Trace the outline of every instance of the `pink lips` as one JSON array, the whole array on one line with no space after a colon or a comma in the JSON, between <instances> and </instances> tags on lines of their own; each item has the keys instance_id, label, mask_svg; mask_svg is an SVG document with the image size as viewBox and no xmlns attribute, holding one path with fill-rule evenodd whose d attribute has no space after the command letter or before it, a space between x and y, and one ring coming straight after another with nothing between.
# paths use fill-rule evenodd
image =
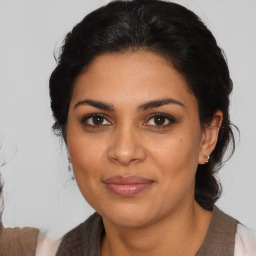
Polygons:
<instances>
[{"instance_id":1,"label":"pink lips","mask_svg":"<svg viewBox=\"0 0 256 256\"><path fill-rule=\"evenodd\" d=\"M103 181L109 190L113 192L118 195L126 197L134 195L146 189L151 186L154 182L145 178L140 177L136 176L130 176L126 177L120 176L116 176L105 179L104 181Z\"/></svg>"}]
</instances>

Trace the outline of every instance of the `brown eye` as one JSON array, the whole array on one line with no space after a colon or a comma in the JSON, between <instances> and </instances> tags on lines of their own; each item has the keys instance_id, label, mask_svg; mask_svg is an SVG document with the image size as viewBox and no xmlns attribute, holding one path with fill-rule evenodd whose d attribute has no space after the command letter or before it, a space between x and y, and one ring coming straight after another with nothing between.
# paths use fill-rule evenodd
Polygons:
<instances>
[{"instance_id":1,"label":"brown eye","mask_svg":"<svg viewBox=\"0 0 256 256\"><path fill-rule=\"evenodd\" d=\"M97 128L98 127L107 126L111 125L111 121L110 123L105 116L100 114L91 114L82 118L80 122L84 125L89 127L93 127Z\"/></svg>"},{"instance_id":2,"label":"brown eye","mask_svg":"<svg viewBox=\"0 0 256 256\"><path fill-rule=\"evenodd\" d=\"M94 116L93 118L92 116L92 121L93 125L102 125L104 121L104 118L100 116Z\"/></svg>"},{"instance_id":3,"label":"brown eye","mask_svg":"<svg viewBox=\"0 0 256 256\"><path fill-rule=\"evenodd\" d=\"M176 122L175 118L169 115L162 113L158 113L160 114L155 114L149 118L147 122L146 123L147 126L150 126L160 128L168 127L170 125L176 123Z\"/></svg>"},{"instance_id":4,"label":"brown eye","mask_svg":"<svg viewBox=\"0 0 256 256\"><path fill-rule=\"evenodd\" d=\"M161 116L156 116L158 117L154 117L154 123L157 125L164 125L166 121L166 118Z\"/></svg>"}]
</instances>

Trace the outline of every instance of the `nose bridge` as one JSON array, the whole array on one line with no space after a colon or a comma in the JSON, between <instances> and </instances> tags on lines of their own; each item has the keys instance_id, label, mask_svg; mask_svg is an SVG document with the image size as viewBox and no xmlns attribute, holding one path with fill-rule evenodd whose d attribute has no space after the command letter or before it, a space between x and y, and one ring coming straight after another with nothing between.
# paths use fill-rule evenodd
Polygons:
<instances>
[{"instance_id":1,"label":"nose bridge","mask_svg":"<svg viewBox=\"0 0 256 256\"><path fill-rule=\"evenodd\" d=\"M120 164L127 165L132 162L138 161L142 161L145 157L145 152L139 135L139 131L138 128L130 124L126 123L127 124L120 125L115 128L112 133L111 144L109 151L109 157L113 160L119 162Z\"/></svg>"}]
</instances>

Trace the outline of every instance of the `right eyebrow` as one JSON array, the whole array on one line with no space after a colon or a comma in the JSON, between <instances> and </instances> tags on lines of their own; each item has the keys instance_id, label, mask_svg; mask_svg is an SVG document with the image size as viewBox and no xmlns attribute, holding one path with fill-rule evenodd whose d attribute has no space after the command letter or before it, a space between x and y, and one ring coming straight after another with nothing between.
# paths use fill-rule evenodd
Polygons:
<instances>
[{"instance_id":1,"label":"right eyebrow","mask_svg":"<svg viewBox=\"0 0 256 256\"><path fill-rule=\"evenodd\" d=\"M114 111L114 109L113 105L108 104L98 101L88 99L84 99L86 100L79 101L74 105L74 109L78 107L78 106L85 105L89 105L94 107L100 109L108 111Z\"/></svg>"},{"instance_id":2,"label":"right eyebrow","mask_svg":"<svg viewBox=\"0 0 256 256\"><path fill-rule=\"evenodd\" d=\"M139 106L138 110L146 110L148 109L160 107L164 105L170 104L174 104L178 105L182 107L185 107L183 103L177 100L170 98L166 98L164 99L154 100L143 104Z\"/></svg>"}]
</instances>

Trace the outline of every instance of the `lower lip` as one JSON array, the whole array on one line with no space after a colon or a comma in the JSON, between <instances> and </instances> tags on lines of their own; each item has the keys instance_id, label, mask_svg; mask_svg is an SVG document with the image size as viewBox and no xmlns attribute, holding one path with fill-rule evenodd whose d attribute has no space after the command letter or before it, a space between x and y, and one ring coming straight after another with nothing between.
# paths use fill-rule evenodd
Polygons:
<instances>
[{"instance_id":1,"label":"lower lip","mask_svg":"<svg viewBox=\"0 0 256 256\"><path fill-rule=\"evenodd\" d=\"M153 183L154 182L149 182L151 183L144 183L126 184L119 184L109 183L105 183L108 189L114 193L121 196L127 197L135 195L141 192L150 187Z\"/></svg>"}]
</instances>

